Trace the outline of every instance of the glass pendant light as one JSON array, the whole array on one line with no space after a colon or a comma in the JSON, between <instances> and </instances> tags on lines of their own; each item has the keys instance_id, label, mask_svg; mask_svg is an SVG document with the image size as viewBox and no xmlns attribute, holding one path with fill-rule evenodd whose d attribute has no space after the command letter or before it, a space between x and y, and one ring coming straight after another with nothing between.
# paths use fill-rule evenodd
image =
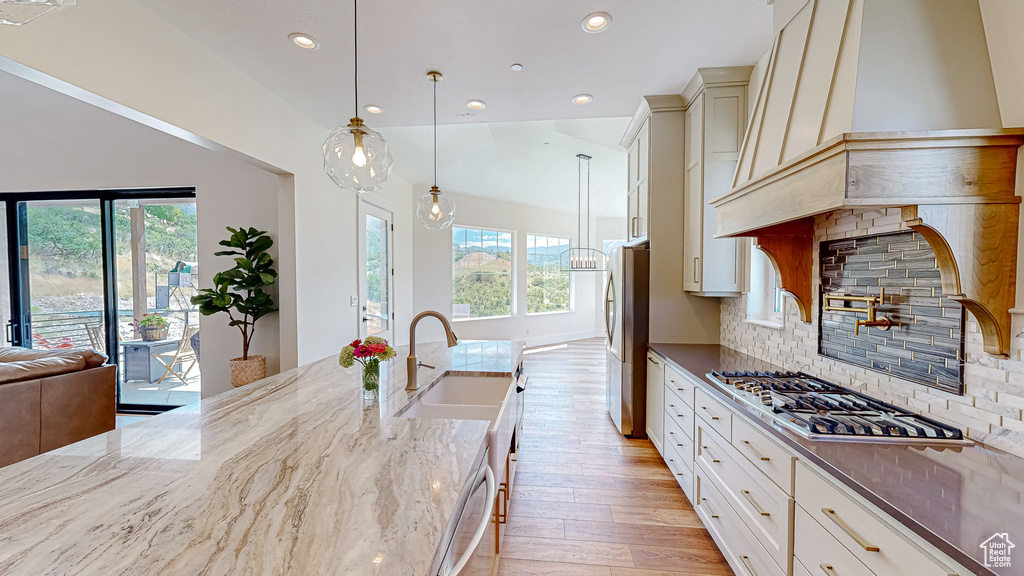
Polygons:
<instances>
[{"instance_id":1,"label":"glass pendant light","mask_svg":"<svg viewBox=\"0 0 1024 576\"><path fill-rule=\"evenodd\" d=\"M599 272L605 270L606 260L605 254L601 251L590 247L590 165L591 157L584 154L578 154L578 221L577 248L571 248L561 253L559 260L561 271L576 272ZM586 192L586 200L584 203L584 188ZM584 228L584 209L586 226ZM586 182L584 187L584 176Z\"/></svg>"},{"instance_id":2,"label":"glass pendant light","mask_svg":"<svg viewBox=\"0 0 1024 576\"><path fill-rule=\"evenodd\" d=\"M22 25L50 12L63 7L75 5L75 0L0 0L0 24L17 25Z\"/></svg>"},{"instance_id":3,"label":"glass pendant light","mask_svg":"<svg viewBox=\"0 0 1024 576\"><path fill-rule=\"evenodd\" d=\"M433 120L434 142L434 184L428 193L421 197L417 203L417 213L418 217L425 227L432 230L442 230L452 225L455 215L455 204L449 195L442 194L436 183L437 171L437 149L436 94L437 83L444 79L439 72L432 71L428 73L428 79L434 83L433 90L434 113Z\"/></svg>"},{"instance_id":4,"label":"glass pendant light","mask_svg":"<svg viewBox=\"0 0 1024 576\"><path fill-rule=\"evenodd\" d=\"M358 45L357 0L353 0L354 10L354 96L356 113L347 126L340 126L331 132L323 146L324 162L325 171L339 187L355 190L360 193L368 193L378 190L386 184L390 176L393 163L391 152L383 136L367 127L358 115Z\"/></svg>"}]
</instances>

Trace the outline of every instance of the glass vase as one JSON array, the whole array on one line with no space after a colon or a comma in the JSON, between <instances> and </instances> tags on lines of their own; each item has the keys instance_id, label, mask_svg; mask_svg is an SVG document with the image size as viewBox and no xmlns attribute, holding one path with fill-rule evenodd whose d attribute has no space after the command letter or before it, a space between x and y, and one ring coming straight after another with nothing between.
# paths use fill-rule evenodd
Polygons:
<instances>
[{"instance_id":1,"label":"glass vase","mask_svg":"<svg viewBox=\"0 0 1024 576\"><path fill-rule=\"evenodd\" d=\"M380 361L377 359L372 359L365 364L362 372L363 394L364 399L369 400L377 398L379 393L380 371Z\"/></svg>"}]
</instances>

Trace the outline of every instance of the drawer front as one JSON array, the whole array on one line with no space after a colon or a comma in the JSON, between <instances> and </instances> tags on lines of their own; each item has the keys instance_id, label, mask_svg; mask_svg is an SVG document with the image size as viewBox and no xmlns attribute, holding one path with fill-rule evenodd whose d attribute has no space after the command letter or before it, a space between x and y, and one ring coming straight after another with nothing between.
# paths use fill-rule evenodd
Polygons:
<instances>
[{"instance_id":1,"label":"drawer front","mask_svg":"<svg viewBox=\"0 0 1024 576\"><path fill-rule=\"evenodd\" d=\"M670 365L666 365L665 376L665 384L667 389L671 389L685 404L693 408L694 404L694 394L696 386L692 380L684 375L678 370Z\"/></svg>"},{"instance_id":2,"label":"drawer front","mask_svg":"<svg viewBox=\"0 0 1024 576\"><path fill-rule=\"evenodd\" d=\"M666 446L665 455L666 463L686 496L693 505L694 501L693 495L694 483L694 475L691 468L688 468L685 464L686 461L685 456L681 455L670 446Z\"/></svg>"},{"instance_id":3,"label":"drawer front","mask_svg":"<svg viewBox=\"0 0 1024 576\"><path fill-rule=\"evenodd\" d=\"M695 401L694 410L698 418L702 419L706 422L728 442L732 441L731 428L732 414L723 404L702 389L695 390Z\"/></svg>"},{"instance_id":4,"label":"drawer front","mask_svg":"<svg viewBox=\"0 0 1024 576\"><path fill-rule=\"evenodd\" d=\"M795 456L756 427L756 425L746 421L742 418L735 418L732 425L733 433L732 444L743 456L766 476L779 486L787 494L793 496L793 480L794 476Z\"/></svg>"},{"instance_id":5,"label":"drawer front","mask_svg":"<svg viewBox=\"0 0 1024 576\"><path fill-rule=\"evenodd\" d=\"M670 418L668 413L666 413L664 428L664 442L665 446L671 446L678 455L682 464L691 472L693 468L694 450L693 442L690 435L688 435L678 427L674 420ZM667 459L668 453L665 454Z\"/></svg>"},{"instance_id":6,"label":"drawer front","mask_svg":"<svg viewBox=\"0 0 1024 576\"><path fill-rule=\"evenodd\" d=\"M696 448L698 456L697 461L710 475L744 523L780 567L787 567L792 551L792 521L793 499L767 479L715 433L700 422L697 429ZM744 467L750 467L750 474Z\"/></svg>"},{"instance_id":7,"label":"drawer front","mask_svg":"<svg viewBox=\"0 0 1024 576\"><path fill-rule=\"evenodd\" d=\"M809 571L820 576L874 576L874 574L845 547L798 505L795 510L794 547L795 558Z\"/></svg>"},{"instance_id":8,"label":"drawer front","mask_svg":"<svg viewBox=\"0 0 1024 576\"><path fill-rule=\"evenodd\" d=\"M678 398L670 395L665 398L665 418L666 422L672 422L684 433L692 439L694 427L694 416L693 409L680 402Z\"/></svg>"},{"instance_id":9,"label":"drawer front","mask_svg":"<svg viewBox=\"0 0 1024 576\"><path fill-rule=\"evenodd\" d=\"M881 519L855 499L803 463L798 463L796 470L796 488L802 508L821 526L875 574L889 576L951 576L956 573L930 553L900 535L900 530L887 521Z\"/></svg>"},{"instance_id":10,"label":"drawer front","mask_svg":"<svg viewBox=\"0 0 1024 576\"><path fill-rule=\"evenodd\" d=\"M696 469L695 488L697 499L694 503L695 508L705 525L715 538L721 550L738 576L784 576L788 572L777 566L769 554L743 523L727 502L727 498L716 486L712 476L698 465Z\"/></svg>"}]
</instances>

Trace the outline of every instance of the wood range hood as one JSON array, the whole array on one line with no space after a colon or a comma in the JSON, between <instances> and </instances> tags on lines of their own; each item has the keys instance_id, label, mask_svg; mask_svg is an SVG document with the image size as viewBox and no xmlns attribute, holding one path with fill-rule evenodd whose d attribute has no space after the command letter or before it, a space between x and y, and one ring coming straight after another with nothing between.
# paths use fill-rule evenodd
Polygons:
<instances>
[{"instance_id":1,"label":"wood range hood","mask_svg":"<svg viewBox=\"0 0 1024 576\"><path fill-rule=\"evenodd\" d=\"M944 294L965 306L978 321L987 354L1007 356L1010 349L1010 308L1014 307L1020 198L1015 193L1019 151L1024 142L1024 129L1002 130L978 3L959 0L811 0L777 35L754 106L731 190L709 201L717 210L717 237L751 237L775 266L781 288L797 302L802 322L811 322L816 283L813 274L814 216L847 209L901 208L902 222L925 237L935 252Z\"/></svg>"}]
</instances>

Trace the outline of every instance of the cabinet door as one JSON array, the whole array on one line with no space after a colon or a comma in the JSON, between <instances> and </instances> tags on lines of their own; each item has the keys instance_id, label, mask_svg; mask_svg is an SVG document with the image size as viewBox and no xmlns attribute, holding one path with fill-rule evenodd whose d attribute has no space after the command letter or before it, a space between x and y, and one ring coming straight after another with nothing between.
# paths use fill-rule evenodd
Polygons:
<instances>
[{"instance_id":1,"label":"cabinet door","mask_svg":"<svg viewBox=\"0 0 1024 576\"><path fill-rule=\"evenodd\" d=\"M683 289L690 291L701 291L703 253L702 252L704 203L703 196L703 140L702 135L703 127L703 94L691 104L686 113L684 130L686 147L684 153L684 161L686 169L684 187L683 232Z\"/></svg>"},{"instance_id":2,"label":"cabinet door","mask_svg":"<svg viewBox=\"0 0 1024 576\"><path fill-rule=\"evenodd\" d=\"M634 240L638 235L637 220L638 222L638 205L637 192L636 188L632 188L629 192L627 196L627 240Z\"/></svg>"},{"instance_id":3,"label":"cabinet door","mask_svg":"<svg viewBox=\"0 0 1024 576\"><path fill-rule=\"evenodd\" d=\"M648 179L650 168L650 117L648 117L643 124L639 132L636 140L637 154L637 163L636 167L637 173L637 184Z\"/></svg>"},{"instance_id":4,"label":"cabinet door","mask_svg":"<svg viewBox=\"0 0 1024 576\"><path fill-rule=\"evenodd\" d=\"M646 411L648 436L660 453L664 454L662 440L664 421L664 367L661 360L651 353L648 353L647 366L647 402Z\"/></svg>"},{"instance_id":5,"label":"cabinet door","mask_svg":"<svg viewBox=\"0 0 1024 576\"><path fill-rule=\"evenodd\" d=\"M739 154L746 122L746 90L744 86L708 88L703 97L704 133L702 140L703 148L703 221L701 290L707 292L741 292L744 284L747 253L740 238L714 239L717 223L716 209L708 202L729 191Z\"/></svg>"},{"instance_id":6,"label":"cabinet door","mask_svg":"<svg viewBox=\"0 0 1024 576\"><path fill-rule=\"evenodd\" d=\"M628 185L629 189L634 189L638 181L639 151L639 144L640 140L639 135L630 145L628 149Z\"/></svg>"},{"instance_id":7,"label":"cabinet door","mask_svg":"<svg viewBox=\"0 0 1024 576\"><path fill-rule=\"evenodd\" d=\"M637 185L637 236L641 238L647 237L648 235L650 197L648 180L644 179Z\"/></svg>"}]
</instances>

